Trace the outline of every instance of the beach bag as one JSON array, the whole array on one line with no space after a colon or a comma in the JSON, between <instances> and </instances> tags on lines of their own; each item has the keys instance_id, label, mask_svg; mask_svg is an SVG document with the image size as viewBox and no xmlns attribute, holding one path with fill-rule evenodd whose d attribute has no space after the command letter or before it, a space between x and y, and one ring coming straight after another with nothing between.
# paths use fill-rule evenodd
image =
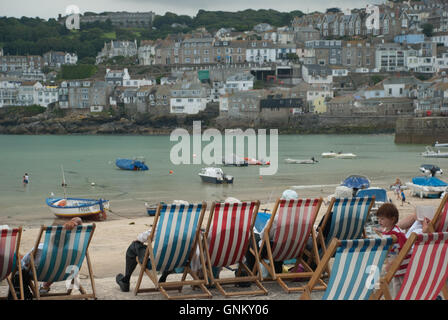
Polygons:
<instances>
[{"instance_id":1,"label":"beach bag","mask_svg":"<svg viewBox=\"0 0 448 320\"><path fill-rule=\"evenodd\" d=\"M22 272L23 285L24 297L25 300L32 300L33 298L33 294L31 290L30 289L31 282L31 278L29 273L25 271L26 272ZM21 299L20 298L20 280L19 275L20 274L16 273L13 278L12 281L13 285L17 298ZM9 291L7 300L13 300L13 297L11 292Z\"/></svg>"}]
</instances>

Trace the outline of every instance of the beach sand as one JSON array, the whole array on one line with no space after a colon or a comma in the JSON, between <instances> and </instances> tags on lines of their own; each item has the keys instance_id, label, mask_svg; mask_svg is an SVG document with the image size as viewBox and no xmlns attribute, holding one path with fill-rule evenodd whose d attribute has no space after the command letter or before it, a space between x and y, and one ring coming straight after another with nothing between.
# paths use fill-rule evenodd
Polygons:
<instances>
[{"instance_id":1,"label":"beach sand","mask_svg":"<svg viewBox=\"0 0 448 320\"><path fill-rule=\"evenodd\" d=\"M125 273L125 253L130 243L135 240L138 234L150 228L154 218L147 216L140 206L135 208L128 207L122 215L117 208L111 207L114 213L110 213L108 221L96 222L96 229L89 250L97 286L98 286L98 299L135 299L134 293L124 293L120 292L115 282L115 276L119 273ZM401 200L397 200L394 193L390 190L387 195L398 207L401 218L413 213L416 205L431 205L437 207L441 199L429 199L413 197L406 191L407 202L402 206ZM22 255L34 247L39 231L38 227L29 227L24 224L20 251ZM273 283L268 286L269 295L264 298L275 299L298 299L298 294L287 295L277 284ZM323 203L316 220L316 226L327 210L328 201ZM86 263L84 263L80 273L81 281L88 282L87 277L88 273ZM138 299L158 299L163 298L160 294L152 295L145 294L137 296ZM260 208L273 210L274 202L261 204ZM133 289L138 273L139 268L137 268L131 281L131 290ZM208 203L208 209L202 226L205 227L208 217L208 211L212 203ZM6 284L4 280L0 286L0 294L4 293ZM321 194L325 201L328 194ZM241 299L251 299L249 296ZM131 215L140 217L126 217ZM319 294L314 297L319 299Z\"/></svg>"}]
</instances>

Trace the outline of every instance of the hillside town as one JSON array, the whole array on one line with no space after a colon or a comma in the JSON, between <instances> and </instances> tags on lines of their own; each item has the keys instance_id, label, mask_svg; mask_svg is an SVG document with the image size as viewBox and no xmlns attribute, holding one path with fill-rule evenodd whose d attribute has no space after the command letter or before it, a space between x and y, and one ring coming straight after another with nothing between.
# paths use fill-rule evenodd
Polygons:
<instances>
[{"instance_id":1,"label":"hillside town","mask_svg":"<svg viewBox=\"0 0 448 320\"><path fill-rule=\"evenodd\" d=\"M60 79L57 72L64 66L78 64L78 55L73 52L49 51L42 56L28 55L23 56L5 55L0 49L0 107L37 105L48 108L58 108L79 113L98 113L121 109L130 114L177 115L194 115L212 109L220 118L250 121L257 119L283 119L305 114L358 117L375 115L390 116L410 115L415 116L448 115L448 3L440 0L423 0L397 3L391 1L379 6L379 26L369 27L369 12L364 8L348 10L329 10L325 13L315 12L296 17L286 26L276 28L266 23L257 24L253 29L242 32L224 28L212 33L202 27L189 34L172 34L163 39L135 41L109 40L95 58L95 62L98 72L91 77L82 79ZM126 22L132 26L134 15L127 15ZM143 25L150 25L152 15L148 14ZM117 58L124 59L128 65L115 63ZM134 19L142 19L138 14Z\"/></svg>"}]
</instances>

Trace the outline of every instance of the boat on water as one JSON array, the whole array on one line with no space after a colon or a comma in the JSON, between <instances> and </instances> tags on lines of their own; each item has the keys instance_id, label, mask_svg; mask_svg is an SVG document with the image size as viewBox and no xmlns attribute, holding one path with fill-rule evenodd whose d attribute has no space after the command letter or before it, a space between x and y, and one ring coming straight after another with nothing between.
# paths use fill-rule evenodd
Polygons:
<instances>
[{"instance_id":1,"label":"boat on water","mask_svg":"<svg viewBox=\"0 0 448 320\"><path fill-rule=\"evenodd\" d=\"M109 200L99 199L73 198L67 197L66 186L67 188L63 166L61 166L62 174L62 186L64 190L64 197L54 197L53 192L51 197L46 198L46 203L55 216L62 218L70 218L77 217L96 220L105 220L107 216L105 211L110 209L110 205Z\"/></svg>"},{"instance_id":2,"label":"boat on water","mask_svg":"<svg viewBox=\"0 0 448 320\"><path fill-rule=\"evenodd\" d=\"M440 150L438 150L436 151L429 146L427 146L426 149L426 151L421 153L421 154L423 157L434 158L448 158L448 152L440 152Z\"/></svg>"},{"instance_id":3,"label":"boat on water","mask_svg":"<svg viewBox=\"0 0 448 320\"><path fill-rule=\"evenodd\" d=\"M435 147L437 148L442 147L448 147L448 143L439 143L437 140L434 146Z\"/></svg>"},{"instance_id":4,"label":"boat on water","mask_svg":"<svg viewBox=\"0 0 448 320\"><path fill-rule=\"evenodd\" d=\"M443 170L439 167L431 164L422 164L419 169L419 170L427 176L432 176L441 175L443 174Z\"/></svg>"},{"instance_id":5,"label":"boat on water","mask_svg":"<svg viewBox=\"0 0 448 320\"><path fill-rule=\"evenodd\" d=\"M410 189L412 191L412 195L417 196L421 198L425 197L426 198L440 198L441 194L447 190L448 184L445 182L433 176L429 177L423 176L413 177L412 182L407 182L406 184Z\"/></svg>"},{"instance_id":6,"label":"boat on water","mask_svg":"<svg viewBox=\"0 0 448 320\"><path fill-rule=\"evenodd\" d=\"M201 172L197 173L201 178L203 182L210 183L218 184L229 183L233 183L234 177L230 175L224 174L223 170L220 168L210 167L206 167L208 168L202 168Z\"/></svg>"},{"instance_id":7,"label":"boat on water","mask_svg":"<svg viewBox=\"0 0 448 320\"><path fill-rule=\"evenodd\" d=\"M248 162L248 165L270 165L270 161L258 160L254 158L246 157L243 159Z\"/></svg>"},{"instance_id":8,"label":"boat on water","mask_svg":"<svg viewBox=\"0 0 448 320\"><path fill-rule=\"evenodd\" d=\"M333 158L348 159L352 159L357 157L357 155L352 153L346 153L338 152L338 153L330 151L331 152L325 152L320 155L324 158Z\"/></svg>"},{"instance_id":9,"label":"boat on water","mask_svg":"<svg viewBox=\"0 0 448 320\"><path fill-rule=\"evenodd\" d=\"M118 168L125 170L140 171L144 171L149 169L144 160L142 157L136 157L138 158L130 159L120 158L116 159L115 163Z\"/></svg>"},{"instance_id":10,"label":"boat on water","mask_svg":"<svg viewBox=\"0 0 448 320\"><path fill-rule=\"evenodd\" d=\"M223 158L223 162L222 160L223 165L227 166L231 166L244 167L248 166L248 161L234 154L232 154L232 155L224 157Z\"/></svg>"},{"instance_id":11,"label":"boat on water","mask_svg":"<svg viewBox=\"0 0 448 320\"><path fill-rule=\"evenodd\" d=\"M294 159L288 158L284 159L285 162L291 164L314 164L318 162L318 160L315 160L314 157L310 159Z\"/></svg>"},{"instance_id":12,"label":"boat on water","mask_svg":"<svg viewBox=\"0 0 448 320\"><path fill-rule=\"evenodd\" d=\"M65 198L47 198L46 203L49 207L51 212L53 212L57 217L64 218L71 218L76 217L99 220L104 220L106 217L106 210L109 210L110 206L108 200L98 199L70 198L63 197Z\"/></svg>"}]
</instances>

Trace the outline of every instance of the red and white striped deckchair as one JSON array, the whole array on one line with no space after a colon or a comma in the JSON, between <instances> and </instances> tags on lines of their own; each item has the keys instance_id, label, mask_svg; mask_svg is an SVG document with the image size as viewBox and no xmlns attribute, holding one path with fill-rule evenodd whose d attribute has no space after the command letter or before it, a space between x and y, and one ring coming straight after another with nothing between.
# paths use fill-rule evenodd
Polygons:
<instances>
[{"instance_id":1,"label":"red and white striped deckchair","mask_svg":"<svg viewBox=\"0 0 448 320\"><path fill-rule=\"evenodd\" d=\"M448 192L442 199L435 213L433 218L429 224L428 226L429 232L448 232Z\"/></svg>"},{"instance_id":2,"label":"red and white striped deckchair","mask_svg":"<svg viewBox=\"0 0 448 320\"><path fill-rule=\"evenodd\" d=\"M392 299L399 300L434 300L442 293L445 299L448 299L448 288L446 283L448 278L448 232L442 232L438 233L428 233L420 234L412 233L384 278L380 280L380 288L372 297L372 299L378 299L382 296L388 300ZM410 250L412 250L412 255L406 271L402 285L396 297L392 297L389 290L389 284L404 259Z\"/></svg>"},{"instance_id":3,"label":"red and white striped deckchair","mask_svg":"<svg viewBox=\"0 0 448 320\"><path fill-rule=\"evenodd\" d=\"M286 292L302 291L303 287L290 287L282 280L306 277L311 277L313 273L312 269L302 258L308 239L312 239L314 253L313 257L317 258L316 265L319 263L319 259L316 236L314 232L314 224L322 202L322 198L316 198L312 199L295 199L290 200L278 199L274 207L273 212L267 224L262 236L262 243L259 250L259 256L266 245L268 263L261 259L261 263L265 266L272 279L277 281ZM274 261L286 261L284 260L296 259L296 268L300 262L307 272L295 272L276 274L274 266Z\"/></svg>"},{"instance_id":4,"label":"red and white striped deckchair","mask_svg":"<svg viewBox=\"0 0 448 320\"><path fill-rule=\"evenodd\" d=\"M14 300L17 300L17 296L14 289L11 279L14 274L18 270L19 274L20 286L20 291L21 299L24 299L23 287L22 274L20 264L19 250L22 231L21 227L17 228L0 228L0 281L6 279L7 281Z\"/></svg>"},{"instance_id":5,"label":"red and white striped deckchair","mask_svg":"<svg viewBox=\"0 0 448 320\"><path fill-rule=\"evenodd\" d=\"M207 272L211 280L211 284L216 286L221 293L226 296L246 295L267 294L267 291L262 285L259 277L242 262L249 248L250 241L252 241L252 247L256 247L253 229L256 217L259 207L259 201L252 202L230 203L213 203L210 212L208 223L202 238L206 254L207 268ZM229 267L238 263L238 268L235 277L221 279L217 279L213 276L212 267ZM222 285L227 284L234 284L240 282L254 282L260 290L228 292L223 289ZM259 263L258 252L255 252L255 264L258 269ZM247 274L247 276L242 276L243 269Z\"/></svg>"}]
</instances>

